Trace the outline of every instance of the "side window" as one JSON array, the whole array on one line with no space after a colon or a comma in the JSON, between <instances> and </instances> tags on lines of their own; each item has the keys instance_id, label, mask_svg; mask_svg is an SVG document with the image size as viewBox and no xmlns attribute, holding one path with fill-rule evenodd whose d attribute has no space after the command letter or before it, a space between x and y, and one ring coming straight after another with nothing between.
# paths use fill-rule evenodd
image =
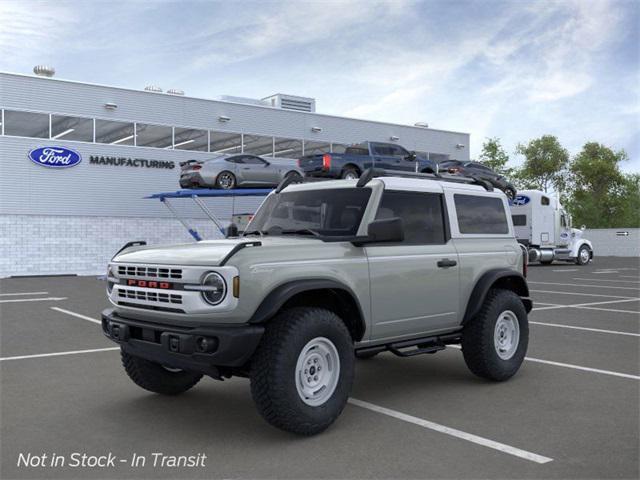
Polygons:
<instances>
[{"instance_id":1,"label":"side window","mask_svg":"<svg viewBox=\"0 0 640 480\"><path fill-rule=\"evenodd\" d=\"M240 164L244 163L243 158L244 157L238 156L233 156L235 157L230 157L226 159L227 162L236 164Z\"/></svg>"},{"instance_id":2,"label":"side window","mask_svg":"<svg viewBox=\"0 0 640 480\"><path fill-rule=\"evenodd\" d=\"M265 163L266 162L258 157L252 156L246 156L242 158L244 164L260 165L264 165Z\"/></svg>"},{"instance_id":3,"label":"side window","mask_svg":"<svg viewBox=\"0 0 640 480\"><path fill-rule=\"evenodd\" d=\"M381 144L372 144L373 152L375 155L386 156L393 155L392 150L389 146Z\"/></svg>"},{"instance_id":4,"label":"side window","mask_svg":"<svg viewBox=\"0 0 640 480\"><path fill-rule=\"evenodd\" d=\"M446 244L442 195L433 193L394 191L390 190L384 192L380 206L376 215L376 219L384 219L397 217L402 218L405 238L403 243L416 245L425 244Z\"/></svg>"},{"instance_id":5,"label":"side window","mask_svg":"<svg viewBox=\"0 0 640 480\"><path fill-rule=\"evenodd\" d=\"M465 234L508 234L509 231L507 219L502 200L500 198L483 196L459 194L455 194L454 199L457 215L458 224L460 233Z\"/></svg>"},{"instance_id":6,"label":"side window","mask_svg":"<svg viewBox=\"0 0 640 480\"><path fill-rule=\"evenodd\" d=\"M541 205L545 206L550 205L550 199L548 197L544 196L542 196L541 199Z\"/></svg>"},{"instance_id":7,"label":"side window","mask_svg":"<svg viewBox=\"0 0 640 480\"><path fill-rule=\"evenodd\" d=\"M512 215L512 219L514 227L515 226L526 226L526 215Z\"/></svg>"},{"instance_id":8,"label":"side window","mask_svg":"<svg viewBox=\"0 0 640 480\"><path fill-rule=\"evenodd\" d=\"M403 158L409 155L409 152L402 147L400 146L390 146L389 148L391 152L391 156L392 155L396 157L399 157Z\"/></svg>"}]
</instances>

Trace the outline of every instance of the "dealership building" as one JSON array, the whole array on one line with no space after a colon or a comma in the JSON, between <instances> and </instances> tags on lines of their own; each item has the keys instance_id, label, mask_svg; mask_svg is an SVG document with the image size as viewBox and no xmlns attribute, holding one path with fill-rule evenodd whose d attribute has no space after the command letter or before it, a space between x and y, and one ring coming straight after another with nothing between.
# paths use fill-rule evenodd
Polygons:
<instances>
[{"instance_id":1,"label":"dealership building","mask_svg":"<svg viewBox=\"0 0 640 480\"><path fill-rule=\"evenodd\" d=\"M0 277L27 275L73 274L101 274L112 255L127 241L144 240L151 245L194 241L183 226L160 201L144 198L152 194L177 190L181 162L192 159L205 160L219 154L246 153L294 160L305 154L344 151L345 146L367 140L396 143L438 161L448 158L469 159L469 134L432 129L423 124L412 126L354 119L315 113L315 99L281 94L261 99L230 97L207 99L189 97L179 90L163 91L156 87L135 90L52 78L53 70L46 67L35 67L36 76L0 72ZM260 205L261 197L206 199L206 206L227 222L232 213L251 213ZM196 227L205 238L216 238L221 235L215 226L192 201L174 201L178 213ZM30 158L30 152L56 151L74 152L73 165L66 168L46 167Z\"/></svg>"}]
</instances>

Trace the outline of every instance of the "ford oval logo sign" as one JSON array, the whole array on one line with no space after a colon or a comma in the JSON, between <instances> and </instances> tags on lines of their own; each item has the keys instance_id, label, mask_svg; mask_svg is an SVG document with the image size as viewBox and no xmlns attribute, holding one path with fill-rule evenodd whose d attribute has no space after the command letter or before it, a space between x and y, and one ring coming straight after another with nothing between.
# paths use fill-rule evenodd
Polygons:
<instances>
[{"instance_id":1,"label":"ford oval logo sign","mask_svg":"<svg viewBox=\"0 0 640 480\"><path fill-rule=\"evenodd\" d=\"M530 198L528 196L524 195L517 195L515 199L512 201L512 205L515 206L521 206L525 205L530 202Z\"/></svg>"},{"instance_id":2,"label":"ford oval logo sign","mask_svg":"<svg viewBox=\"0 0 640 480\"><path fill-rule=\"evenodd\" d=\"M34 149L29 152L28 156L31 161L42 166L52 168L67 168L72 167L78 164L82 161L81 155L73 150L63 147L53 147L48 146Z\"/></svg>"}]
</instances>

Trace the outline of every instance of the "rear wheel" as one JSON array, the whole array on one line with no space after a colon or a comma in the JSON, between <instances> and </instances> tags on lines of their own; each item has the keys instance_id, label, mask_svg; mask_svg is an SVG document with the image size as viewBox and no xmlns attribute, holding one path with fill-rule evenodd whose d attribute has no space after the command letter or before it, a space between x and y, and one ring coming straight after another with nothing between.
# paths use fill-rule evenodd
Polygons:
<instances>
[{"instance_id":1,"label":"rear wheel","mask_svg":"<svg viewBox=\"0 0 640 480\"><path fill-rule=\"evenodd\" d=\"M236 178L232 173L227 171L223 171L217 176L216 181L216 187L220 189L224 189L226 190L235 188L236 184Z\"/></svg>"},{"instance_id":2,"label":"rear wheel","mask_svg":"<svg viewBox=\"0 0 640 480\"><path fill-rule=\"evenodd\" d=\"M541 259L540 263L543 265L551 265L553 262L553 260L546 260L542 261Z\"/></svg>"},{"instance_id":3,"label":"rear wheel","mask_svg":"<svg viewBox=\"0 0 640 480\"><path fill-rule=\"evenodd\" d=\"M576 262L579 265L584 265L588 264L591 258L591 254L590 250L586 245L582 245L579 250L577 255Z\"/></svg>"},{"instance_id":4,"label":"rear wheel","mask_svg":"<svg viewBox=\"0 0 640 480\"><path fill-rule=\"evenodd\" d=\"M356 169L353 167L347 167L342 171L341 178L344 179L358 179L360 176L360 172Z\"/></svg>"},{"instance_id":5,"label":"rear wheel","mask_svg":"<svg viewBox=\"0 0 640 480\"><path fill-rule=\"evenodd\" d=\"M508 379L516 373L523 361L528 347L528 323L526 310L520 297L512 291L500 289L491 289L488 293L480 312L465 325L462 337L462 349L465 361L469 369L475 374L480 377L496 381L502 381Z\"/></svg>"},{"instance_id":6,"label":"rear wheel","mask_svg":"<svg viewBox=\"0 0 640 480\"><path fill-rule=\"evenodd\" d=\"M262 340L251 362L251 391L259 413L272 425L283 430L304 435L314 435L324 430L335 421L344 408L353 382L354 366L353 343L348 330L341 319L332 312L321 308L300 307L282 311L268 323Z\"/></svg>"},{"instance_id":7,"label":"rear wheel","mask_svg":"<svg viewBox=\"0 0 640 480\"><path fill-rule=\"evenodd\" d=\"M188 390L197 384L203 375L197 373L184 371L155 363L129 354L121 349L121 357L124 368L129 377L139 386L151 392L167 395L175 395L180 394Z\"/></svg>"}]
</instances>

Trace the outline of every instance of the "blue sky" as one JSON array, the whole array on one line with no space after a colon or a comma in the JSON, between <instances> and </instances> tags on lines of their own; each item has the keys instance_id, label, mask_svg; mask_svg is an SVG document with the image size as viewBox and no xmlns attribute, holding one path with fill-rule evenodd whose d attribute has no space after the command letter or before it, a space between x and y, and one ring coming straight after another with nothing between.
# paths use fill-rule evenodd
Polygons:
<instances>
[{"instance_id":1,"label":"blue sky","mask_svg":"<svg viewBox=\"0 0 640 480\"><path fill-rule=\"evenodd\" d=\"M310 2L169 1L0 1L0 70L29 74L34 64L54 64L59 78L136 88L150 84L186 90L187 95L209 98L224 94L259 98L278 92L315 97L318 112L407 124L425 120L431 127L472 133L471 155L476 157L485 138L499 136L512 157L516 144L547 133L555 135L572 154L578 152L585 141L594 140L629 153L624 170L640 172L640 4L637 0L515 1L440 1L366 0Z\"/></svg>"}]
</instances>

